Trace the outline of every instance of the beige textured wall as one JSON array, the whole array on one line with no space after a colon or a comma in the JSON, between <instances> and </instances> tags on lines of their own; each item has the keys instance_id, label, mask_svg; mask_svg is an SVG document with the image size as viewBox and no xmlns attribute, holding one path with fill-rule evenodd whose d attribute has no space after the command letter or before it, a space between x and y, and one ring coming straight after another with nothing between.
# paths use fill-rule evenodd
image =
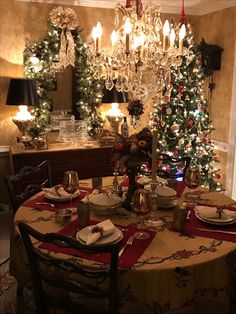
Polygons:
<instances>
[{"instance_id":1,"label":"beige textured wall","mask_svg":"<svg viewBox=\"0 0 236 314\"><path fill-rule=\"evenodd\" d=\"M231 103L232 99L233 69L236 60L234 60L235 52L234 50L236 41L236 5L235 7L212 13L199 18L199 27L197 37L199 43L203 37L207 43L217 45L224 49L221 60L221 70L213 72L213 82L215 83L215 87L212 92L211 98L209 100L210 113L215 130L212 134L212 138L216 140L228 143ZM222 152L216 152L219 155L221 172L223 178L223 182L226 182L226 176L227 164L233 161L227 159L227 154Z\"/></svg>"}]
</instances>

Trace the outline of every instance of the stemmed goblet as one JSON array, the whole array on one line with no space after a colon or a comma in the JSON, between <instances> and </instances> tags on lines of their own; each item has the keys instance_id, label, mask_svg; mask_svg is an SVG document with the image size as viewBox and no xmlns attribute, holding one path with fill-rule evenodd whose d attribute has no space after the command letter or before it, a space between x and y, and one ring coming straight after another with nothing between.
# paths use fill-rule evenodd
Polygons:
<instances>
[{"instance_id":1,"label":"stemmed goblet","mask_svg":"<svg viewBox=\"0 0 236 314\"><path fill-rule=\"evenodd\" d=\"M75 171L68 171L64 172L62 185L63 185L64 190L71 195L71 202L72 200L72 195L78 190L79 186L79 182L78 173Z\"/></svg>"},{"instance_id":2,"label":"stemmed goblet","mask_svg":"<svg viewBox=\"0 0 236 314\"><path fill-rule=\"evenodd\" d=\"M132 203L133 210L134 210L136 214L140 216L140 228L144 228L144 216L148 214L150 210L150 198L149 193L147 190L141 189L137 189L134 193ZM143 231L139 231L134 234L134 237L138 239L148 239L149 237L149 233L142 230Z\"/></svg>"},{"instance_id":3,"label":"stemmed goblet","mask_svg":"<svg viewBox=\"0 0 236 314\"><path fill-rule=\"evenodd\" d=\"M200 186L201 182L201 174L200 167L196 165L190 165L186 171L184 180L187 187L190 188L190 192L186 192L185 197L188 199L190 199L190 206L195 206L194 200L195 200L199 197L194 191L196 188Z\"/></svg>"}]
</instances>

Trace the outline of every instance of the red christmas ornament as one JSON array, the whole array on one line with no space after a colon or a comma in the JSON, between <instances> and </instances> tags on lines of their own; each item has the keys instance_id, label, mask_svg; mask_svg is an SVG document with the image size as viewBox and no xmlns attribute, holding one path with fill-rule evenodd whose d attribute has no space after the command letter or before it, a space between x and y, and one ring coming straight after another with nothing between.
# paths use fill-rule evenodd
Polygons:
<instances>
[{"instance_id":1,"label":"red christmas ornament","mask_svg":"<svg viewBox=\"0 0 236 314\"><path fill-rule=\"evenodd\" d=\"M173 154L174 156L178 156L179 154L179 150L175 149L173 152Z\"/></svg>"},{"instance_id":2,"label":"red christmas ornament","mask_svg":"<svg viewBox=\"0 0 236 314\"><path fill-rule=\"evenodd\" d=\"M179 85L178 89L179 87L179 91L183 91L184 87L184 85Z\"/></svg>"},{"instance_id":3,"label":"red christmas ornament","mask_svg":"<svg viewBox=\"0 0 236 314\"><path fill-rule=\"evenodd\" d=\"M192 128L194 123L193 120L190 119L186 121L186 124L188 128Z\"/></svg>"},{"instance_id":4,"label":"red christmas ornament","mask_svg":"<svg viewBox=\"0 0 236 314\"><path fill-rule=\"evenodd\" d=\"M208 139L204 137L205 138L201 138L201 142L205 143L209 140Z\"/></svg>"},{"instance_id":5,"label":"red christmas ornament","mask_svg":"<svg viewBox=\"0 0 236 314\"><path fill-rule=\"evenodd\" d=\"M215 178L217 179L221 179L221 175L217 173L216 175L215 173Z\"/></svg>"},{"instance_id":6,"label":"red christmas ornament","mask_svg":"<svg viewBox=\"0 0 236 314\"><path fill-rule=\"evenodd\" d=\"M164 111L165 111L166 107L165 106L161 106L161 110Z\"/></svg>"}]
</instances>

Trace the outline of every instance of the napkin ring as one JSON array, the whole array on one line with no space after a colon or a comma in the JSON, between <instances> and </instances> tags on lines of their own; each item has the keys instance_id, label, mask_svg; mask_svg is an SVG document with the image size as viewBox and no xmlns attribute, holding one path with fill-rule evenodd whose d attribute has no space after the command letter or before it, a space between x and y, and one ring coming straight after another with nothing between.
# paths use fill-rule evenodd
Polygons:
<instances>
[{"instance_id":1,"label":"napkin ring","mask_svg":"<svg viewBox=\"0 0 236 314\"><path fill-rule=\"evenodd\" d=\"M102 227L96 226L92 228L91 232L94 233L98 233L98 231L101 235L102 238L104 231L104 229Z\"/></svg>"}]
</instances>

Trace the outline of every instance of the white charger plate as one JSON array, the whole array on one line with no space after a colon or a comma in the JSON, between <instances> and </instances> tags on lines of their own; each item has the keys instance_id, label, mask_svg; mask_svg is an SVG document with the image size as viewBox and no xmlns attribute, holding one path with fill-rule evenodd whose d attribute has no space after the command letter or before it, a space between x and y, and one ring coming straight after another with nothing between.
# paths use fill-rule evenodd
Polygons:
<instances>
[{"instance_id":1,"label":"white charger plate","mask_svg":"<svg viewBox=\"0 0 236 314\"><path fill-rule=\"evenodd\" d=\"M95 242L92 244L90 245L100 245L112 243L115 243L119 241L123 238L123 234L121 230L119 228L115 227L115 230L110 234L100 238ZM92 226L88 226L80 230L76 233L76 239L83 244L85 244L87 238L89 233L91 233L91 230L96 226L94 225L90 225Z\"/></svg>"},{"instance_id":2,"label":"white charger plate","mask_svg":"<svg viewBox=\"0 0 236 314\"><path fill-rule=\"evenodd\" d=\"M45 193L45 197L50 200L52 200L56 202L66 202L76 198L80 195L80 192L78 191L75 193L71 195L73 196L68 195L70 196L61 197L57 196L52 195L54 194L49 193Z\"/></svg>"},{"instance_id":3,"label":"white charger plate","mask_svg":"<svg viewBox=\"0 0 236 314\"><path fill-rule=\"evenodd\" d=\"M236 222L236 218L229 217L225 218L208 218L203 216L199 213L195 211L195 214L198 219L204 222L214 225L227 225L234 224Z\"/></svg>"}]
</instances>

